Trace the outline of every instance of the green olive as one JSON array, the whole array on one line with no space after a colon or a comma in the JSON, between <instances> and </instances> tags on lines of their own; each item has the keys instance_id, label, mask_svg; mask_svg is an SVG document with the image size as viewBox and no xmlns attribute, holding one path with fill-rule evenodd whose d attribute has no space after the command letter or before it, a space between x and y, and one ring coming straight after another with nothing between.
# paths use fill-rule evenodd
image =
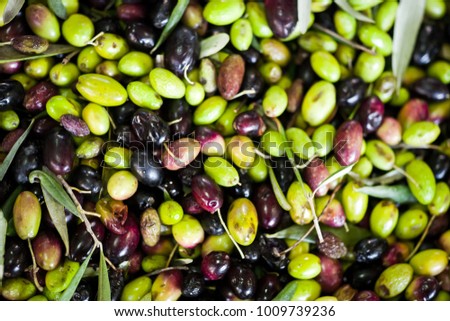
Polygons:
<instances>
[{"instance_id":1,"label":"green olive","mask_svg":"<svg viewBox=\"0 0 450 321\"><path fill-rule=\"evenodd\" d=\"M78 67L73 63L70 62L66 64L60 63L53 66L49 72L49 76L52 83L60 87L70 86L71 84L75 82L80 74Z\"/></svg>"},{"instance_id":2,"label":"green olive","mask_svg":"<svg viewBox=\"0 0 450 321\"><path fill-rule=\"evenodd\" d=\"M86 46L89 41L93 38L95 30L94 25L92 21L88 16L81 14L76 13L71 15L63 22L62 27L62 32L63 36L68 43L76 47L82 47Z\"/></svg>"},{"instance_id":3,"label":"green olive","mask_svg":"<svg viewBox=\"0 0 450 321\"><path fill-rule=\"evenodd\" d=\"M319 257L313 254L308 253L304 253L297 256L291 260L288 266L288 273L293 277L297 279L312 279L321 273L321 262Z\"/></svg>"},{"instance_id":4,"label":"green olive","mask_svg":"<svg viewBox=\"0 0 450 321\"><path fill-rule=\"evenodd\" d=\"M73 278L77 272L80 266L80 263L76 262L66 259L63 263L55 269L46 273L45 278L45 284L49 291L54 292L61 292L65 290L70 284Z\"/></svg>"},{"instance_id":5,"label":"green olive","mask_svg":"<svg viewBox=\"0 0 450 321\"><path fill-rule=\"evenodd\" d=\"M221 157L213 156L207 158L203 164L204 168L206 174L212 178L218 185L226 187L231 187L239 184L239 175L237 170L228 161Z\"/></svg>"},{"instance_id":6,"label":"green olive","mask_svg":"<svg viewBox=\"0 0 450 321\"><path fill-rule=\"evenodd\" d=\"M173 225L181 221L183 217L184 214L183 209L180 204L173 200L168 200L161 203L162 204L158 207L158 211L161 221L161 223L167 225Z\"/></svg>"},{"instance_id":7,"label":"green olive","mask_svg":"<svg viewBox=\"0 0 450 321\"><path fill-rule=\"evenodd\" d=\"M37 234L39 230L42 214L41 206L37 197L32 192L28 191L22 191L17 197L14 203L13 208L13 217L14 227L17 234L21 239L25 240L34 238Z\"/></svg>"},{"instance_id":8,"label":"green olive","mask_svg":"<svg viewBox=\"0 0 450 321\"><path fill-rule=\"evenodd\" d=\"M104 107L94 103L88 103L82 111L82 118L88 126L92 134L100 136L105 134L109 131L110 125L109 115L107 111Z\"/></svg>"},{"instance_id":9,"label":"green olive","mask_svg":"<svg viewBox=\"0 0 450 321\"><path fill-rule=\"evenodd\" d=\"M333 55L326 51L316 51L310 56L311 65L315 73L320 77L325 80L333 83L338 81L341 76L340 72L339 63Z\"/></svg>"},{"instance_id":10,"label":"green olive","mask_svg":"<svg viewBox=\"0 0 450 321\"><path fill-rule=\"evenodd\" d=\"M378 203L374 208L370 216L370 229L375 235L383 238L387 238L394 230L397 224L399 217L399 211L396 205L392 201L384 200Z\"/></svg>"},{"instance_id":11,"label":"green olive","mask_svg":"<svg viewBox=\"0 0 450 321\"><path fill-rule=\"evenodd\" d=\"M102 58L95 50L95 48L91 46L86 46L88 47L83 48L79 54L78 53L77 61L77 65L79 70L84 73L90 73L94 72L97 66L97 65L101 63L103 59Z\"/></svg>"},{"instance_id":12,"label":"green olive","mask_svg":"<svg viewBox=\"0 0 450 321\"><path fill-rule=\"evenodd\" d=\"M307 199L307 195L311 195L312 193L311 189L307 184L294 181L290 186L286 195L287 200L292 208L289 211L292 220L297 224L302 225L307 224L311 222L313 218L312 211Z\"/></svg>"},{"instance_id":13,"label":"green olive","mask_svg":"<svg viewBox=\"0 0 450 321\"><path fill-rule=\"evenodd\" d=\"M348 221L354 223L359 223L363 219L368 207L368 195L357 191L356 190L359 186L353 181L347 183L343 190L342 195L342 204L344 208L345 214Z\"/></svg>"},{"instance_id":14,"label":"green olive","mask_svg":"<svg viewBox=\"0 0 450 321\"><path fill-rule=\"evenodd\" d=\"M160 95L165 98L175 99L179 99L184 97L186 89L184 84L175 74L168 70L163 68L155 68L151 70L149 77L152 88Z\"/></svg>"},{"instance_id":15,"label":"green olive","mask_svg":"<svg viewBox=\"0 0 450 321\"><path fill-rule=\"evenodd\" d=\"M195 125L206 125L211 124L218 120L225 110L227 105L227 101L220 96L212 96L202 102L195 110L193 116L193 121Z\"/></svg>"},{"instance_id":16,"label":"green olive","mask_svg":"<svg viewBox=\"0 0 450 321\"><path fill-rule=\"evenodd\" d=\"M431 169L428 164L423 161L418 159L414 159L406 165L407 181L409 187L412 193L416 198L420 204L427 205L431 203L434 197L436 188L436 183L434 175Z\"/></svg>"},{"instance_id":17,"label":"green olive","mask_svg":"<svg viewBox=\"0 0 450 321\"><path fill-rule=\"evenodd\" d=\"M248 2L246 6L246 12L254 34L256 37L263 38L270 38L274 35L268 23L265 11L264 4L257 2Z\"/></svg>"},{"instance_id":18,"label":"green olive","mask_svg":"<svg viewBox=\"0 0 450 321\"><path fill-rule=\"evenodd\" d=\"M255 207L251 201L245 198L238 198L233 201L230 206L227 217L227 225L231 235L236 242L241 245L246 246L252 244L255 239L258 228L258 219L257 212Z\"/></svg>"},{"instance_id":19,"label":"green olive","mask_svg":"<svg viewBox=\"0 0 450 321\"><path fill-rule=\"evenodd\" d=\"M419 275L430 276L435 276L439 274L444 271L448 264L448 259L447 254L445 251L438 249L428 249L417 253L411 258L410 263L413 268L415 273Z\"/></svg>"},{"instance_id":20,"label":"green olive","mask_svg":"<svg viewBox=\"0 0 450 321\"><path fill-rule=\"evenodd\" d=\"M428 209L431 215L441 215L446 214L450 206L450 190L448 184L444 182L438 182L436 186L436 191L432 201L428 206Z\"/></svg>"},{"instance_id":21,"label":"green olive","mask_svg":"<svg viewBox=\"0 0 450 321\"><path fill-rule=\"evenodd\" d=\"M252 26L249 20L244 18L241 18L234 22L231 27L230 32L230 37L232 45L239 51L244 51L249 49L253 39L253 35Z\"/></svg>"},{"instance_id":22,"label":"green olive","mask_svg":"<svg viewBox=\"0 0 450 321\"><path fill-rule=\"evenodd\" d=\"M288 102L288 97L286 91L280 87L276 85L269 87L264 96L262 104L264 112L268 117L278 117L286 110Z\"/></svg>"},{"instance_id":23,"label":"green olive","mask_svg":"<svg viewBox=\"0 0 450 321\"><path fill-rule=\"evenodd\" d=\"M428 222L428 217L426 213L419 209L411 209L400 215L398 222L395 229L395 236L401 239L408 240L413 239L417 237L422 234L425 229Z\"/></svg>"},{"instance_id":24,"label":"green olive","mask_svg":"<svg viewBox=\"0 0 450 321\"><path fill-rule=\"evenodd\" d=\"M110 60L117 60L121 58L129 51L129 47L125 39L118 35L110 33L105 33L97 38L95 42L96 42L94 46L95 50L102 58Z\"/></svg>"},{"instance_id":25,"label":"green olive","mask_svg":"<svg viewBox=\"0 0 450 321\"><path fill-rule=\"evenodd\" d=\"M244 1L240 0L225 1L223 0L210 0L204 8L203 15L206 21L214 25L221 26L228 25L239 19L243 15L245 10L245 6Z\"/></svg>"},{"instance_id":26,"label":"green olive","mask_svg":"<svg viewBox=\"0 0 450 321\"><path fill-rule=\"evenodd\" d=\"M313 84L307 92L304 98L301 108L301 112L304 120L312 126L318 126L323 124L332 114L336 106L336 91L335 86L331 83L323 80L317 82Z\"/></svg>"},{"instance_id":27,"label":"green olive","mask_svg":"<svg viewBox=\"0 0 450 321\"><path fill-rule=\"evenodd\" d=\"M407 287L411 281L414 273L413 269L410 264L403 263L399 263L391 266L384 270L378 278L375 285L375 291L381 298L385 299L389 299L394 297L402 293Z\"/></svg>"},{"instance_id":28,"label":"green olive","mask_svg":"<svg viewBox=\"0 0 450 321\"><path fill-rule=\"evenodd\" d=\"M334 24L336 28L336 31L342 36L347 39L353 39L356 34L357 28L357 22L355 18L353 16L346 12L342 10L337 10L334 15Z\"/></svg>"},{"instance_id":29,"label":"green olive","mask_svg":"<svg viewBox=\"0 0 450 321\"><path fill-rule=\"evenodd\" d=\"M153 67L153 61L150 55L143 52L135 51L130 51L123 56L119 61L118 66L119 71L124 74L133 77L141 77L148 74Z\"/></svg>"},{"instance_id":30,"label":"green olive","mask_svg":"<svg viewBox=\"0 0 450 321\"><path fill-rule=\"evenodd\" d=\"M150 292L152 287L152 280L147 276L141 276L127 283L124 287L122 291L121 297L121 301L137 301L141 300L143 296Z\"/></svg>"},{"instance_id":31,"label":"green olive","mask_svg":"<svg viewBox=\"0 0 450 321\"><path fill-rule=\"evenodd\" d=\"M119 82L112 78L104 75L94 74L84 74L79 77L76 86L77 89L82 96L91 102L107 107L118 106L124 104L128 97L127 92L123 86Z\"/></svg>"},{"instance_id":32,"label":"green olive","mask_svg":"<svg viewBox=\"0 0 450 321\"><path fill-rule=\"evenodd\" d=\"M159 94L148 85L140 81L133 81L128 84L126 89L128 94L129 99L136 105L144 108L148 108L152 110L156 110L160 109L163 103L163 100Z\"/></svg>"},{"instance_id":33,"label":"green olive","mask_svg":"<svg viewBox=\"0 0 450 321\"><path fill-rule=\"evenodd\" d=\"M51 57L42 57L26 61L24 65L24 70L27 75L33 78L37 79L41 79L46 78L49 74L50 71L54 64L54 59Z\"/></svg>"},{"instance_id":34,"label":"green olive","mask_svg":"<svg viewBox=\"0 0 450 321\"><path fill-rule=\"evenodd\" d=\"M172 226L172 233L175 240L178 244L186 248L190 249L195 247L204 241L204 231L200 223L196 218L191 215L185 214L180 221Z\"/></svg>"},{"instance_id":35,"label":"green olive","mask_svg":"<svg viewBox=\"0 0 450 321\"><path fill-rule=\"evenodd\" d=\"M357 59L354 71L355 75L361 78L366 82L369 83L373 82L381 75L384 70L385 66L385 61L384 57L380 54L374 55L364 52L362 52Z\"/></svg>"},{"instance_id":36,"label":"green olive","mask_svg":"<svg viewBox=\"0 0 450 321\"><path fill-rule=\"evenodd\" d=\"M4 280L0 292L3 298L8 299L6 300L22 301L26 300L34 296L37 290L34 284L29 280L25 278L21 277L17 277L15 278L9 278Z\"/></svg>"},{"instance_id":37,"label":"green olive","mask_svg":"<svg viewBox=\"0 0 450 321\"><path fill-rule=\"evenodd\" d=\"M113 199L118 200L125 200L129 198L134 195L137 190L138 186L138 181L136 177L130 172L126 170L121 170L114 173L109 179L107 183L107 189L108 193Z\"/></svg>"}]
</instances>

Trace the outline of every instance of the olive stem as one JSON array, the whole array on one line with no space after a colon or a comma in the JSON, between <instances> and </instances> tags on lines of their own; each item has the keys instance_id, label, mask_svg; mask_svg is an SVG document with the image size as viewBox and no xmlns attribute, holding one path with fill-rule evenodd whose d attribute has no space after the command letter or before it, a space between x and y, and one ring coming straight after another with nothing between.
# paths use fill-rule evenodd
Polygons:
<instances>
[{"instance_id":1,"label":"olive stem","mask_svg":"<svg viewBox=\"0 0 450 321\"><path fill-rule=\"evenodd\" d=\"M249 90L245 90L237 94L230 99L228 100L233 100L237 98L241 97L248 94L254 94L257 92L253 89L247 89Z\"/></svg>"},{"instance_id":2,"label":"olive stem","mask_svg":"<svg viewBox=\"0 0 450 321\"><path fill-rule=\"evenodd\" d=\"M196 83L191 80L190 79L187 73L190 66L191 65L189 65L185 67L183 71L184 78L189 85L194 86L195 84Z\"/></svg>"},{"instance_id":3,"label":"olive stem","mask_svg":"<svg viewBox=\"0 0 450 321\"><path fill-rule=\"evenodd\" d=\"M90 40L86 42L86 46L87 45L97 46L99 44L95 41L99 38L104 35L104 32L103 31L101 32L96 35Z\"/></svg>"},{"instance_id":4,"label":"olive stem","mask_svg":"<svg viewBox=\"0 0 450 321\"><path fill-rule=\"evenodd\" d=\"M376 52L366 47L354 42L347 39L343 37L337 33L317 23L313 23L313 28L314 28L325 33L334 38L356 49L363 51L372 55L376 55Z\"/></svg>"},{"instance_id":5,"label":"olive stem","mask_svg":"<svg viewBox=\"0 0 450 321\"><path fill-rule=\"evenodd\" d=\"M417 243L413 250L406 259L405 261L408 262L416 253L419 249L428 233L430 228L436 217L434 214L429 221L421 237Z\"/></svg>"},{"instance_id":6,"label":"olive stem","mask_svg":"<svg viewBox=\"0 0 450 321\"><path fill-rule=\"evenodd\" d=\"M264 159L270 159L270 156L267 155L260 151L259 149L255 148L254 150L257 155Z\"/></svg>"},{"instance_id":7,"label":"olive stem","mask_svg":"<svg viewBox=\"0 0 450 321\"><path fill-rule=\"evenodd\" d=\"M415 179L411 176L402 168L396 165L393 165L393 168L399 172L412 182L417 188L420 188L420 186Z\"/></svg>"},{"instance_id":8,"label":"olive stem","mask_svg":"<svg viewBox=\"0 0 450 321\"><path fill-rule=\"evenodd\" d=\"M81 190L75 187L71 187L71 189L81 194L90 194L93 192L91 191L85 190Z\"/></svg>"},{"instance_id":9,"label":"olive stem","mask_svg":"<svg viewBox=\"0 0 450 321\"><path fill-rule=\"evenodd\" d=\"M441 146L433 145L413 146L402 143L391 147L394 149L398 149L403 148L408 150L411 149L430 149L439 151L443 151L442 150Z\"/></svg>"},{"instance_id":10,"label":"olive stem","mask_svg":"<svg viewBox=\"0 0 450 321\"><path fill-rule=\"evenodd\" d=\"M173 266L171 267L167 267L160 269L154 271L147 274L146 275L146 276L150 276L159 275L161 273L174 270L188 270L190 269L186 266Z\"/></svg>"},{"instance_id":11,"label":"olive stem","mask_svg":"<svg viewBox=\"0 0 450 321\"><path fill-rule=\"evenodd\" d=\"M3 46L11 45L13 43L10 41L8 42L6 42L0 43L0 47Z\"/></svg>"},{"instance_id":12,"label":"olive stem","mask_svg":"<svg viewBox=\"0 0 450 321\"><path fill-rule=\"evenodd\" d=\"M177 243L173 248L169 256L165 266L166 268L169 267L172 260L175 254L175 253L179 246Z\"/></svg>"},{"instance_id":13,"label":"olive stem","mask_svg":"<svg viewBox=\"0 0 450 321\"><path fill-rule=\"evenodd\" d=\"M178 123L182 121L183 119L183 117L180 117L180 118L173 120L169 122L166 123L170 126Z\"/></svg>"},{"instance_id":14,"label":"olive stem","mask_svg":"<svg viewBox=\"0 0 450 321\"><path fill-rule=\"evenodd\" d=\"M63 64L61 65L65 65L70 62L71 59L81 51L82 50L74 50L74 51L70 53L65 57L64 58L61 63Z\"/></svg>"},{"instance_id":15,"label":"olive stem","mask_svg":"<svg viewBox=\"0 0 450 321\"><path fill-rule=\"evenodd\" d=\"M238 244L235 240L231 234L222 217L220 209L217 210L217 211L220 222L227 234L230 238L237 249L242 259L246 258L245 257L245 256Z\"/></svg>"},{"instance_id":16,"label":"olive stem","mask_svg":"<svg viewBox=\"0 0 450 321\"><path fill-rule=\"evenodd\" d=\"M115 130L116 130L117 127L114 121L109 112L108 113L108 117L111 125L114 131Z\"/></svg>"},{"instance_id":17,"label":"olive stem","mask_svg":"<svg viewBox=\"0 0 450 321\"><path fill-rule=\"evenodd\" d=\"M307 166L319 155L315 154L310 158L305 162L305 163L301 165L299 164L295 166L295 167L299 169L303 169L307 167Z\"/></svg>"},{"instance_id":18,"label":"olive stem","mask_svg":"<svg viewBox=\"0 0 450 321\"><path fill-rule=\"evenodd\" d=\"M35 256L33 251L30 238L28 238L28 245L32 259L33 266L33 270L32 271L34 283L37 289L41 292L43 291L43 289L41 285L39 283L37 279L37 274L38 268L36 262Z\"/></svg>"}]
</instances>

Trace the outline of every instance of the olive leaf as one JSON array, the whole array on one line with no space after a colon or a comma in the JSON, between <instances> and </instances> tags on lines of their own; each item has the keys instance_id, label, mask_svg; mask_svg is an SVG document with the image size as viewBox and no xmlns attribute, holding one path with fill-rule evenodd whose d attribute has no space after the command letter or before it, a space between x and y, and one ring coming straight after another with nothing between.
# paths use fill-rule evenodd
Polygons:
<instances>
[{"instance_id":1,"label":"olive leaf","mask_svg":"<svg viewBox=\"0 0 450 321\"><path fill-rule=\"evenodd\" d=\"M3 214L3 212L0 208L0 287L1 289L2 285L4 270L4 259L5 251L6 241L7 221Z\"/></svg>"},{"instance_id":2,"label":"olive leaf","mask_svg":"<svg viewBox=\"0 0 450 321\"><path fill-rule=\"evenodd\" d=\"M371 178L361 178L358 174L351 172L349 174L352 178L366 186L371 186L379 184L384 185L390 184L395 182L404 178L404 174L395 169L394 169L380 176L375 177Z\"/></svg>"},{"instance_id":3,"label":"olive leaf","mask_svg":"<svg viewBox=\"0 0 450 321\"><path fill-rule=\"evenodd\" d=\"M396 87L397 91L400 89L403 76L410 61L415 45L417 37L424 15L426 0L401 0L397 9L394 27L392 61L392 69L393 73L396 78Z\"/></svg>"},{"instance_id":4,"label":"olive leaf","mask_svg":"<svg viewBox=\"0 0 450 321\"><path fill-rule=\"evenodd\" d=\"M25 2L25 0L1 0L0 3L0 27L5 25L14 19L21 9Z\"/></svg>"},{"instance_id":5,"label":"olive leaf","mask_svg":"<svg viewBox=\"0 0 450 321\"><path fill-rule=\"evenodd\" d=\"M40 54L27 54L21 53L15 50L12 46L8 45L2 46L0 48L0 63L3 63L29 60L39 58L49 57L61 54L65 54L68 53L73 52L78 49L70 45L60 44L50 44L48 49L44 52Z\"/></svg>"},{"instance_id":6,"label":"olive leaf","mask_svg":"<svg viewBox=\"0 0 450 321\"><path fill-rule=\"evenodd\" d=\"M297 289L298 285L298 281L291 281L271 300L274 301L290 301L294 295Z\"/></svg>"},{"instance_id":7,"label":"olive leaf","mask_svg":"<svg viewBox=\"0 0 450 321\"><path fill-rule=\"evenodd\" d=\"M382 185L378 185L376 186L366 186L356 189L357 192L360 192L376 198L386 199L390 199L394 202L400 204L405 204L418 202L412 194L409 188L405 185L388 185L390 186Z\"/></svg>"},{"instance_id":8,"label":"olive leaf","mask_svg":"<svg viewBox=\"0 0 450 321\"><path fill-rule=\"evenodd\" d=\"M218 33L202 40L200 44L200 59L207 57L208 57L215 54L221 50L227 45L230 40L230 38L228 34L224 33Z\"/></svg>"},{"instance_id":9,"label":"olive leaf","mask_svg":"<svg viewBox=\"0 0 450 321\"><path fill-rule=\"evenodd\" d=\"M17 197L23 189L23 185L20 185L16 187L16 188L8 197L2 206L1 209L6 220L8 220L13 217L12 216L13 209L14 203Z\"/></svg>"},{"instance_id":10,"label":"olive leaf","mask_svg":"<svg viewBox=\"0 0 450 321\"><path fill-rule=\"evenodd\" d=\"M67 17L67 12L65 7L62 2L62 0L48 0L48 5L51 10L55 13L55 15L61 19L66 19Z\"/></svg>"},{"instance_id":11,"label":"olive leaf","mask_svg":"<svg viewBox=\"0 0 450 321\"><path fill-rule=\"evenodd\" d=\"M94 249L92 249L87 257L79 268L69 285L64 291L59 298L58 301L70 301L74 294L80 282L83 277L92 255L94 251Z\"/></svg>"},{"instance_id":12,"label":"olive leaf","mask_svg":"<svg viewBox=\"0 0 450 321\"><path fill-rule=\"evenodd\" d=\"M314 195L316 194L318 190L324 186L334 181L335 181L349 173L352 169L356 163L353 164L345 167L344 167L335 172L328 177L320 183L314 191L313 194Z\"/></svg>"},{"instance_id":13,"label":"olive leaf","mask_svg":"<svg viewBox=\"0 0 450 321\"><path fill-rule=\"evenodd\" d=\"M178 0L178 1L172 12L166 25L165 25L163 30L155 46L151 51L150 53L153 54L167 38L176 26L177 24L181 19L190 1L188 0Z\"/></svg>"},{"instance_id":14,"label":"olive leaf","mask_svg":"<svg viewBox=\"0 0 450 321\"><path fill-rule=\"evenodd\" d=\"M351 15L352 16L356 19L360 21L371 23L374 23L374 20L354 9L347 1L348 0L335 0L334 2L344 11Z\"/></svg>"},{"instance_id":15,"label":"olive leaf","mask_svg":"<svg viewBox=\"0 0 450 321\"><path fill-rule=\"evenodd\" d=\"M307 31L308 25L310 21L311 7L311 0L297 0L298 21L298 27L299 29L301 34L303 34Z\"/></svg>"},{"instance_id":16,"label":"olive leaf","mask_svg":"<svg viewBox=\"0 0 450 321\"><path fill-rule=\"evenodd\" d=\"M42 112L33 118L30 123L26 130L24 132L14 144L10 151L9 151L2 164L0 164L0 182L4 177L16 154L21 145L27 137L29 134L33 126L35 121L39 118L47 114L45 113L47 112ZM1 46L0 49L0 53L2 49L2 47Z\"/></svg>"},{"instance_id":17,"label":"olive leaf","mask_svg":"<svg viewBox=\"0 0 450 321\"><path fill-rule=\"evenodd\" d=\"M98 287L98 291L97 300L100 301L111 301L111 292L109 279L105 256L104 255L103 250L101 250L100 253L99 274Z\"/></svg>"},{"instance_id":18,"label":"olive leaf","mask_svg":"<svg viewBox=\"0 0 450 321\"><path fill-rule=\"evenodd\" d=\"M271 166L268 166L269 174L270 181L276 198L280 206L286 211L287 211L291 210L291 206L285 196L277 180L273 170Z\"/></svg>"},{"instance_id":19,"label":"olive leaf","mask_svg":"<svg viewBox=\"0 0 450 321\"><path fill-rule=\"evenodd\" d=\"M351 247L361 240L369 236L371 232L366 229L357 226L347 222L347 228L342 227L338 228L321 225L321 231L326 232L332 233L342 240L347 247ZM289 239L298 240L304 236L307 231L311 228L311 224L306 225L294 225L284 229L272 234L268 234L264 235L268 238ZM317 236L316 231L314 231L303 240L303 241L311 244L315 244L317 240Z\"/></svg>"},{"instance_id":20,"label":"olive leaf","mask_svg":"<svg viewBox=\"0 0 450 321\"><path fill-rule=\"evenodd\" d=\"M40 182L42 189L45 189L56 201L62 205L68 210L75 215L79 217L78 209L72 200L64 189L56 179L52 175L41 170L33 170L29 175L29 179L30 183L34 183L38 180Z\"/></svg>"},{"instance_id":21,"label":"olive leaf","mask_svg":"<svg viewBox=\"0 0 450 321\"><path fill-rule=\"evenodd\" d=\"M42 188L42 191L47 209L52 221L62 240L66 249L65 255L68 256L69 254L69 238L67 224L65 219L65 215L64 206L62 205L53 198L45 188Z\"/></svg>"}]
</instances>

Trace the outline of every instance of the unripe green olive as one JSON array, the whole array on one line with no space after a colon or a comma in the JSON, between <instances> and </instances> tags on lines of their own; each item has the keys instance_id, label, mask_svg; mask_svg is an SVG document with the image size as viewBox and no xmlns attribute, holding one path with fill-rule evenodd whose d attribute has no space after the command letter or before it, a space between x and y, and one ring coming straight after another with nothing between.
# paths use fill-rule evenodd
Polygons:
<instances>
[{"instance_id":1,"label":"unripe green olive","mask_svg":"<svg viewBox=\"0 0 450 321\"><path fill-rule=\"evenodd\" d=\"M63 36L68 43L76 47L84 47L91 40L94 35L95 30L94 25L92 21L88 16L81 14L76 13L71 15L63 22L62 27L62 32Z\"/></svg>"}]
</instances>

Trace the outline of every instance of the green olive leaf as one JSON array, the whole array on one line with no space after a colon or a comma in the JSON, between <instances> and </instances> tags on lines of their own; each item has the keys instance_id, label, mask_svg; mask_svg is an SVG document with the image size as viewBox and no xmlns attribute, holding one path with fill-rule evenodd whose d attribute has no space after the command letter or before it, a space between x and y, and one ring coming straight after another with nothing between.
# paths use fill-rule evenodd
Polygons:
<instances>
[{"instance_id":1,"label":"green olive leaf","mask_svg":"<svg viewBox=\"0 0 450 321\"><path fill-rule=\"evenodd\" d=\"M7 24L14 19L21 9L25 2L25 0L0 0L0 27L5 25Z\"/></svg>"},{"instance_id":2,"label":"green olive leaf","mask_svg":"<svg viewBox=\"0 0 450 321\"><path fill-rule=\"evenodd\" d=\"M291 300L294 295L296 291L298 286L298 282L296 281L291 281L271 300L274 301L291 301Z\"/></svg>"},{"instance_id":3,"label":"green olive leaf","mask_svg":"<svg viewBox=\"0 0 450 321\"><path fill-rule=\"evenodd\" d=\"M388 185L390 186L382 185L378 185L376 186L366 186L356 189L357 192L360 192L376 198L389 199L396 203L401 204L408 204L418 202L412 194L409 188L405 185Z\"/></svg>"},{"instance_id":4,"label":"green olive leaf","mask_svg":"<svg viewBox=\"0 0 450 321\"><path fill-rule=\"evenodd\" d=\"M79 217L78 209L72 200L64 189L58 181L50 174L40 170L33 170L29 175L29 179L30 183L33 183L39 181L43 190L44 188L56 201L62 205L68 210L75 215Z\"/></svg>"},{"instance_id":5,"label":"green olive leaf","mask_svg":"<svg viewBox=\"0 0 450 321\"><path fill-rule=\"evenodd\" d=\"M165 25L163 30L155 46L151 51L150 53L153 54L167 38L176 26L181 19L190 1L188 0L178 0L178 1L172 12L166 25Z\"/></svg>"},{"instance_id":6,"label":"green olive leaf","mask_svg":"<svg viewBox=\"0 0 450 321\"><path fill-rule=\"evenodd\" d=\"M102 249L100 252L99 274L98 287L98 291L97 300L100 301L111 301L111 292L108 271L105 258L103 251Z\"/></svg>"},{"instance_id":7,"label":"green olive leaf","mask_svg":"<svg viewBox=\"0 0 450 321\"><path fill-rule=\"evenodd\" d=\"M79 268L68 287L64 291L59 298L58 301L70 301L74 294L80 282L83 277L90 260L94 250L91 250L88 256Z\"/></svg>"},{"instance_id":8,"label":"green olive leaf","mask_svg":"<svg viewBox=\"0 0 450 321\"><path fill-rule=\"evenodd\" d=\"M361 178L358 174L351 172L349 174L352 178L366 186L371 186L379 184L384 185L390 184L400 180L404 178L404 175L400 172L395 169L394 169L380 176L375 177L371 178Z\"/></svg>"},{"instance_id":9,"label":"green olive leaf","mask_svg":"<svg viewBox=\"0 0 450 321\"><path fill-rule=\"evenodd\" d=\"M281 188L277 180L273 170L271 166L268 166L269 174L270 181L276 198L280 206L286 211L287 211L291 210L291 206L288 201Z\"/></svg>"},{"instance_id":10,"label":"green olive leaf","mask_svg":"<svg viewBox=\"0 0 450 321\"><path fill-rule=\"evenodd\" d=\"M400 89L403 75L410 62L420 27L424 16L426 0L401 0L397 9L394 27L392 61L392 67L393 73L396 78L396 86L397 92Z\"/></svg>"},{"instance_id":11,"label":"green olive leaf","mask_svg":"<svg viewBox=\"0 0 450 321\"><path fill-rule=\"evenodd\" d=\"M342 168L332 174L327 178L321 182L315 190L314 189L313 195L315 195L317 191L325 185L326 185L334 181L335 181L349 173L352 169L356 163Z\"/></svg>"},{"instance_id":12,"label":"green olive leaf","mask_svg":"<svg viewBox=\"0 0 450 321\"><path fill-rule=\"evenodd\" d=\"M46 115L47 114L46 112L42 112L33 118L30 123L26 130L24 132L14 144L13 146L3 161L4 162L0 164L0 182L4 177L16 154L21 145L27 137L29 134L32 128L35 121L40 118ZM1 51L3 47L0 47L0 53Z\"/></svg>"},{"instance_id":13,"label":"green olive leaf","mask_svg":"<svg viewBox=\"0 0 450 321\"><path fill-rule=\"evenodd\" d=\"M353 8L347 1L348 0L335 0L334 2L344 11L351 15L352 16L356 19L360 21L371 23L374 23L374 20L370 18L358 11Z\"/></svg>"},{"instance_id":14,"label":"green olive leaf","mask_svg":"<svg viewBox=\"0 0 450 321\"><path fill-rule=\"evenodd\" d=\"M200 59L216 54L226 46L230 40L230 38L228 34L224 33L218 33L202 40L200 44Z\"/></svg>"},{"instance_id":15,"label":"green olive leaf","mask_svg":"<svg viewBox=\"0 0 450 321\"><path fill-rule=\"evenodd\" d=\"M21 53L15 50L12 46L8 45L2 46L0 48L0 63L4 63L18 61L22 61L34 59L54 56L56 55L69 53L78 49L70 45L60 44L50 44L48 49L44 52L40 54L27 54Z\"/></svg>"},{"instance_id":16,"label":"green olive leaf","mask_svg":"<svg viewBox=\"0 0 450 321\"><path fill-rule=\"evenodd\" d=\"M52 221L62 240L65 246L66 250L65 256L69 256L69 237L67 225L65 218L64 206L62 205L53 198L45 188L42 188L42 192L44 197L45 203Z\"/></svg>"},{"instance_id":17,"label":"green olive leaf","mask_svg":"<svg viewBox=\"0 0 450 321\"><path fill-rule=\"evenodd\" d=\"M48 0L48 5L50 9L54 12L56 16L63 20L67 18L67 12L65 7L62 2L62 0Z\"/></svg>"},{"instance_id":18,"label":"green olive leaf","mask_svg":"<svg viewBox=\"0 0 450 321\"><path fill-rule=\"evenodd\" d=\"M4 270L4 260L6 241L7 224L8 225L6 218L5 218L2 210L0 208L0 287L1 289L2 285Z\"/></svg>"},{"instance_id":19,"label":"green olive leaf","mask_svg":"<svg viewBox=\"0 0 450 321\"><path fill-rule=\"evenodd\" d=\"M310 19L311 9L311 0L297 0L298 20L298 27L300 31L301 34L304 34L307 30Z\"/></svg>"},{"instance_id":20,"label":"green olive leaf","mask_svg":"<svg viewBox=\"0 0 450 321\"><path fill-rule=\"evenodd\" d=\"M23 189L23 185L18 185L15 190L11 193L3 204L1 208L1 209L6 220L9 220L13 215L13 208L15 201L17 197Z\"/></svg>"}]
</instances>

